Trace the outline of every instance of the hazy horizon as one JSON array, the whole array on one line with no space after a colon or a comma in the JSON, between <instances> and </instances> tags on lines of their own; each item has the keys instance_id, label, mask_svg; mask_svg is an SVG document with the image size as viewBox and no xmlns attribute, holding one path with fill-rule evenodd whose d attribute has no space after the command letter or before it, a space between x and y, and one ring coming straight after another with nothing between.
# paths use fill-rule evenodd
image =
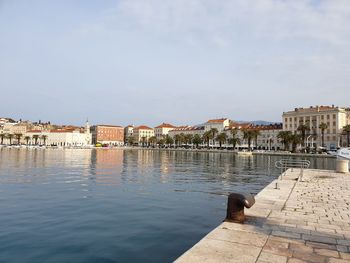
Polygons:
<instances>
[{"instance_id":1,"label":"hazy horizon","mask_svg":"<svg viewBox=\"0 0 350 263\"><path fill-rule=\"evenodd\" d=\"M350 20L350 3L345 0L307 0L303 1L273 0L260 1L250 0L108 0L104 1L78 0L44 1L0 0L0 90L1 94L0 117L48 121L53 123L83 125L87 117L92 124L100 123L121 125L142 124L153 126L166 122L177 125L202 123L209 119L225 117L235 120L260 120L280 122L282 113L300 107L323 105L349 106L350 60Z\"/></svg>"}]
</instances>

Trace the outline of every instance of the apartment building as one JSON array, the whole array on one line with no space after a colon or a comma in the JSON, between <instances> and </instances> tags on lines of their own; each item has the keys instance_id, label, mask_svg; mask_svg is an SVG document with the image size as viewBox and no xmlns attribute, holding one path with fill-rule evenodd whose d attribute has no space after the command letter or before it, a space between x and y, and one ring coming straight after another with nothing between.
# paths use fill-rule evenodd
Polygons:
<instances>
[{"instance_id":1,"label":"apartment building","mask_svg":"<svg viewBox=\"0 0 350 263\"><path fill-rule=\"evenodd\" d=\"M224 130L230 126L231 121L227 118L222 118L220 119L214 119L208 120L205 124L204 122L204 127L205 131L208 131L212 129L213 128L217 129L219 133L224 131Z\"/></svg>"},{"instance_id":2,"label":"apartment building","mask_svg":"<svg viewBox=\"0 0 350 263\"><path fill-rule=\"evenodd\" d=\"M101 143L102 144L107 144L113 146L119 146L124 145L124 128L120 126L110 125L96 125L91 127L92 143L93 144Z\"/></svg>"},{"instance_id":3,"label":"apartment building","mask_svg":"<svg viewBox=\"0 0 350 263\"><path fill-rule=\"evenodd\" d=\"M136 140L136 142L140 144L141 143L147 143L150 137L151 137L155 136L154 129L151 128L145 125L140 125L142 126L135 127L133 130L133 136Z\"/></svg>"},{"instance_id":4,"label":"apartment building","mask_svg":"<svg viewBox=\"0 0 350 263\"><path fill-rule=\"evenodd\" d=\"M168 135L169 131L170 131L176 128L177 127L171 124L165 123L163 123L158 126L154 128L154 133L158 140L163 138L164 136Z\"/></svg>"},{"instance_id":5,"label":"apartment building","mask_svg":"<svg viewBox=\"0 0 350 263\"><path fill-rule=\"evenodd\" d=\"M335 149L339 147L345 146L346 142L343 141L342 131L343 127L350 124L349 118L350 114L350 110L348 108L344 108L333 106L311 106L308 108L296 108L292 111L284 112L282 116L283 120L283 130L290 131L294 133L298 133L298 127L303 124L308 126L309 130L307 133L307 146L312 147L318 147L322 145L322 131L320 128L320 123L324 123L328 126L324 131L324 141L326 149Z\"/></svg>"},{"instance_id":6,"label":"apartment building","mask_svg":"<svg viewBox=\"0 0 350 263\"><path fill-rule=\"evenodd\" d=\"M193 135L197 135L196 134L202 137L205 131L205 127L203 126L182 126L175 128L169 131L168 134L170 137L174 138L176 134L177 135L183 134L185 135L189 134Z\"/></svg>"}]
</instances>

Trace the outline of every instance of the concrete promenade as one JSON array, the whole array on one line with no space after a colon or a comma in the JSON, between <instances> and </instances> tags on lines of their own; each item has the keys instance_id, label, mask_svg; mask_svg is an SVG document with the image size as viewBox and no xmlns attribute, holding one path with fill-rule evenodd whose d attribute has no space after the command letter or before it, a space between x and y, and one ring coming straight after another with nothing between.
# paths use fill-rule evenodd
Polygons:
<instances>
[{"instance_id":1,"label":"concrete promenade","mask_svg":"<svg viewBox=\"0 0 350 263\"><path fill-rule=\"evenodd\" d=\"M350 262L350 175L338 174L332 171L318 170L305 170L301 180L296 180L300 174L300 170L294 168L294 172L289 169L284 177L274 181L260 192L256 197L256 204L250 209L244 209L248 220L243 224L224 222L206 236L197 244L176 260L177 263L190 262L253 262L258 263L271 262L292 263L307 262L324 263L328 262L335 263ZM278 189L274 189L277 181Z\"/></svg>"}]
</instances>

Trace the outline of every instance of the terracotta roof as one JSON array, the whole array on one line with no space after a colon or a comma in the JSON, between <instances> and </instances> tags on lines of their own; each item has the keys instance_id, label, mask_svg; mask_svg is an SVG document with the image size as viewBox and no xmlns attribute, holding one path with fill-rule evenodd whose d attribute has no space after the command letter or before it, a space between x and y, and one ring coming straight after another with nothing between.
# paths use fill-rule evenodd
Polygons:
<instances>
[{"instance_id":1,"label":"terracotta roof","mask_svg":"<svg viewBox=\"0 0 350 263\"><path fill-rule=\"evenodd\" d=\"M111 127L114 128L112 127L117 128L124 128L122 126L114 125L107 125L99 124L101 125L96 125L97 128L98 126L105 127Z\"/></svg>"},{"instance_id":2,"label":"terracotta roof","mask_svg":"<svg viewBox=\"0 0 350 263\"><path fill-rule=\"evenodd\" d=\"M170 124L166 123L162 123L162 124L154 128L175 128L177 127Z\"/></svg>"},{"instance_id":3,"label":"terracotta roof","mask_svg":"<svg viewBox=\"0 0 350 263\"><path fill-rule=\"evenodd\" d=\"M56 130L51 130L48 132L53 133L70 133L76 130L77 129L58 129Z\"/></svg>"},{"instance_id":4,"label":"terracotta roof","mask_svg":"<svg viewBox=\"0 0 350 263\"><path fill-rule=\"evenodd\" d=\"M200 130L204 130L204 127L202 126L198 126L192 127L194 126L182 126L178 127L172 130L173 131L189 131Z\"/></svg>"},{"instance_id":5,"label":"terracotta roof","mask_svg":"<svg viewBox=\"0 0 350 263\"><path fill-rule=\"evenodd\" d=\"M226 118L222 118L220 119L212 119L207 121L207 123L222 123L228 119Z\"/></svg>"},{"instance_id":6,"label":"terracotta roof","mask_svg":"<svg viewBox=\"0 0 350 263\"><path fill-rule=\"evenodd\" d=\"M153 130L153 129L145 125L140 125L142 126L135 127L134 130Z\"/></svg>"},{"instance_id":7,"label":"terracotta roof","mask_svg":"<svg viewBox=\"0 0 350 263\"><path fill-rule=\"evenodd\" d=\"M255 125L250 127L251 129L262 130L279 130L283 128L282 123L274 123L276 124L262 125Z\"/></svg>"}]
</instances>

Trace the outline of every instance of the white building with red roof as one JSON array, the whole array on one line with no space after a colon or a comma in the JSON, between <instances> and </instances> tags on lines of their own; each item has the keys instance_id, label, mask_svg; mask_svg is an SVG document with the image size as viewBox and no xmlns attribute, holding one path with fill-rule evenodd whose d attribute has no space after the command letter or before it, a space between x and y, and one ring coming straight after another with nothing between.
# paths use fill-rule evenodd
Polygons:
<instances>
[{"instance_id":1,"label":"white building with red roof","mask_svg":"<svg viewBox=\"0 0 350 263\"><path fill-rule=\"evenodd\" d=\"M167 135L168 135L169 131L170 131L176 128L177 127L173 125L168 123L163 123L158 126L154 128L155 136L158 138L156 139L160 139Z\"/></svg>"},{"instance_id":2,"label":"white building with red roof","mask_svg":"<svg viewBox=\"0 0 350 263\"><path fill-rule=\"evenodd\" d=\"M136 140L139 143L144 142L142 143L147 143L150 137L151 137L155 136L154 129L151 128L145 125L139 125L141 126L134 127L133 132L133 136Z\"/></svg>"}]
</instances>

